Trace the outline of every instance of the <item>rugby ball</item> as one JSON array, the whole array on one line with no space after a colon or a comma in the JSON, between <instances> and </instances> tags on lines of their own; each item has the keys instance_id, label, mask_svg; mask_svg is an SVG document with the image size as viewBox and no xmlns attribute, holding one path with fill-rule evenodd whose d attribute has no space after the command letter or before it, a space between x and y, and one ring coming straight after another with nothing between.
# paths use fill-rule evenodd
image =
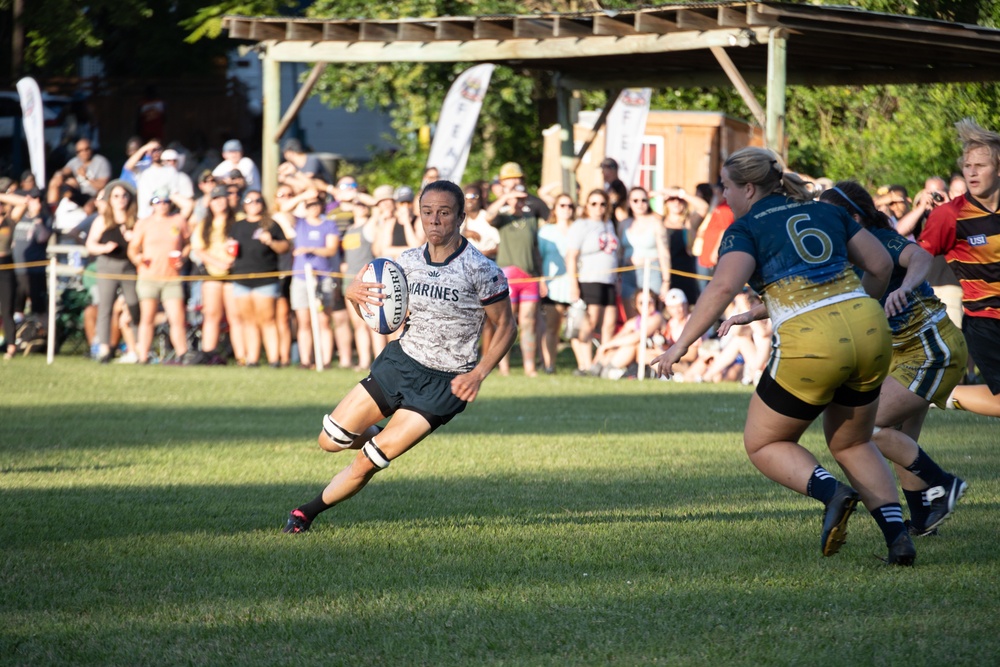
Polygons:
<instances>
[{"instance_id":1,"label":"rugby ball","mask_svg":"<svg viewBox=\"0 0 1000 667\"><path fill-rule=\"evenodd\" d=\"M405 321L408 304L408 288L405 276L400 266L391 260L384 258L377 258L368 264L363 275L363 282L380 283L385 286L382 290L383 302L380 308L366 303L370 313L361 308L362 317L372 330L383 335L395 332Z\"/></svg>"}]
</instances>

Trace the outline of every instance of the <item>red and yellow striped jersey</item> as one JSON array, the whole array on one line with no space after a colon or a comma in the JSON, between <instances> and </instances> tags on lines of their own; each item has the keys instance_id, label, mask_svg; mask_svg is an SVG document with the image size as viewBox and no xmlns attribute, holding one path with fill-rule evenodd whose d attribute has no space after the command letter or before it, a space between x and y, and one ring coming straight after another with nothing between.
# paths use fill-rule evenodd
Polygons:
<instances>
[{"instance_id":1,"label":"red and yellow striped jersey","mask_svg":"<svg viewBox=\"0 0 1000 667\"><path fill-rule=\"evenodd\" d=\"M966 195L939 206L931 213L919 240L921 247L935 255L943 255L962 285L964 311L967 316L1000 319L1000 212L990 212L970 196Z\"/></svg>"}]
</instances>

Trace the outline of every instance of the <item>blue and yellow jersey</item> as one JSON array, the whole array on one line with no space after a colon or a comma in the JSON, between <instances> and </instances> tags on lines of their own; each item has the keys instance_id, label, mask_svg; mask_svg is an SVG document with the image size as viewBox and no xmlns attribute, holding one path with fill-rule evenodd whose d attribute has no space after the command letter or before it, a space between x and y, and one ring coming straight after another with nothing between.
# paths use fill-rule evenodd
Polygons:
<instances>
[{"instance_id":1,"label":"blue and yellow jersey","mask_svg":"<svg viewBox=\"0 0 1000 667\"><path fill-rule=\"evenodd\" d=\"M906 307L899 313L889 318L889 322L892 333L894 348L902 345L928 327L933 325L945 318L947 314L944 304L935 296L929 283L925 280L909 294ZM907 270L899 264L900 255L911 242L890 229L873 228L869 230L879 240L889 253L893 261L893 269L888 287L879 303L884 307L888 295L900 288Z\"/></svg>"},{"instance_id":2,"label":"blue and yellow jersey","mask_svg":"<svg viewBox=\"0 0 1000 667\"><path fill-rule=\"evenodd\" d=\"M772 194L755 203L748 212L726 230L720 248L720 257L728 252L739 251L753 255L757 265L749 283L763 298L775 328L791 317L828 305L850 299L866 297L859 278L852 269L847 256L847 243L862 227L840 207L815 201L798 202L782 195Z\"/></svg>"}]
</instances>

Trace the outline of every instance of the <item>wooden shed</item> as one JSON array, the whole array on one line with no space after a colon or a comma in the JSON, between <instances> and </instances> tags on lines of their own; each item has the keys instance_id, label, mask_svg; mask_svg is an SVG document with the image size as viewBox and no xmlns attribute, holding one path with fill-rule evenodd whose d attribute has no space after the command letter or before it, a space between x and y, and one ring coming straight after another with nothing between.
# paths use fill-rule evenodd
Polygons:
<instances>
[{"instance_id":1,"label":"wooden shed","mask_svg":"<svg viewBox=\"0 0 1000 667\"><path fill-rule=\"evenodd\" d=\"M730 154L749 145L763 146L764 138L761 128L717 112L651 110L647 119L637 183L652 192L667 187L679 186L692 193L696 185L717 180L721 165ZM599 164L604 157L604 128L602 127L577 167L576 176L580 192L584 194L603 185ZM542 184L561 181L560 163L561 151L559 125L555 125L544 132ZM578 150L592 134L592 128L598 117L599 112L581 112L574 128L574 142Z\"/></svg>"}]
</instances>

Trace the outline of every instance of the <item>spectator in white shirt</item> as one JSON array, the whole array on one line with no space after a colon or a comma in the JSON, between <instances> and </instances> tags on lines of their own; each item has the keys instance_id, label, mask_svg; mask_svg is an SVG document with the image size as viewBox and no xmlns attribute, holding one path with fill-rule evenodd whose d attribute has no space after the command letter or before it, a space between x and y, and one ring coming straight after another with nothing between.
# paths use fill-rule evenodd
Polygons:
<instances>
[{"instance_id":1,"label":"spectator in white shirt","mask_svg":"<svg viewBox=\"0 0 1000 667\"><path fill-rule=\"evenodd\" d=\"M253 160L244 155L242 144L239 140L232 139L225 142L222 148L223 161L213 169L212 175L218 179L227 178L234 169L241 172L246 183L243 191L260 191L261 179L259 171Z\"/></svg>"}]
</instances>

